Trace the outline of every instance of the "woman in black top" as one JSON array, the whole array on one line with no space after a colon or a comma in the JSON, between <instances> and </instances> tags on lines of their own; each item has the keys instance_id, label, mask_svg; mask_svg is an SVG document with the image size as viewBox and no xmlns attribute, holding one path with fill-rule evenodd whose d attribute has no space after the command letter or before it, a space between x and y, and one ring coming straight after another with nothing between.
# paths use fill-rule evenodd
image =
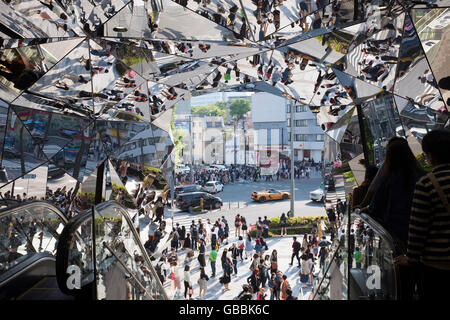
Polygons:
<instances>
[{"instance_id":1,"label":"woman in black top","mask_svg":"<svg viewBox=\"0 0 450 320\"><path fill-rule=\"evenodd\" d=\"M247 233L247 229L248 229L245 217L241 217L241 227L243 234L244 237Z\"/></svg>"},{"instance_id":2,"label":"woman in black top","mask_svg":"<svg viewBox=\"0 0 450 320\"><path fill-rule=\"evenodd\" d=\"M257 268L253 269L252 274L251 276L247 278L247 284L248 282L251 287L254 294L259 292L260 281L259 276L259 270L260 269Z\"/></svg>"},{"instance_id":3,"label":"woman in black top","mask_svg":"<svg viewBox=\"0 0 450 320\"><path fill-rule=\"evenodd\" d=\"M184 244L186 232L185 225L184 227L183 225L178 233L179 233L179 238L180 248L184 248Z\"/></svg>"},{"instance_id":4,"label":"woman in black top","mask_svg":"<svg viewBox=\"0 0 450 320\"><path fill-rule=\"evenodd\" d=\"M223 268L224 274L222 278L222 283L224 284L225 290L225 291L229 291L230 290L228 286L231 281L231 275L232 271L231 260L228 258L226 258Z\"/></svg>"}]
</instances>

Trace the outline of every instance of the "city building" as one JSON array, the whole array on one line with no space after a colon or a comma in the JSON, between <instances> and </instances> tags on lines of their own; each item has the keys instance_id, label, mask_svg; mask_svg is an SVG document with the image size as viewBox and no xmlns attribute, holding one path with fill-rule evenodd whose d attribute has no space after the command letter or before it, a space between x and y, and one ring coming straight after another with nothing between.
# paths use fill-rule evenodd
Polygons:
<instances>
[{"instance_id":1,"label":"city building","mask_svg":"<svg viewBox=\"0 0 450 320\"><path fill-rule=\"evenodd\" d=\"M294 105L291 103L286 104L286 112L288 136L288 142L291 138L290 134L293 127L294 139L294 158L296 161L307 160L312 160L315 162L320 162L323 160L324 140L324 134L315 116L311 111L309 107L305 105ZM294 116L291 122L291 107L295 107Z\"/></svg>"}]
</instances>

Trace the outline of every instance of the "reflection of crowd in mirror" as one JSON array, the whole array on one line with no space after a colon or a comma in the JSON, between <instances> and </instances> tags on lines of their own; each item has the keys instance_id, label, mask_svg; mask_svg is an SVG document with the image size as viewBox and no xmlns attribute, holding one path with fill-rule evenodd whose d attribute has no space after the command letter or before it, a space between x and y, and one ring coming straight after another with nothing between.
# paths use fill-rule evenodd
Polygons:
<instances>
[{"instance_id":1,"label":"reflection of crowd in mirror","mask_svg":"<svg viewBox=\"0 0 450 320\"><path fill-rule=\"evenodd\" d=\"M0 76L13 83L15 88L22 90L28 89L31 85L35 82L45 73L46 69L44 66L44 58L42 58L39 64L33 60L29 59L21 54L20 52L14 49L9 50L4 51L0 60ZM9 56L12 50L14 53L14 58L10 60L6 57Z\"/></svg>"}]
</instances>

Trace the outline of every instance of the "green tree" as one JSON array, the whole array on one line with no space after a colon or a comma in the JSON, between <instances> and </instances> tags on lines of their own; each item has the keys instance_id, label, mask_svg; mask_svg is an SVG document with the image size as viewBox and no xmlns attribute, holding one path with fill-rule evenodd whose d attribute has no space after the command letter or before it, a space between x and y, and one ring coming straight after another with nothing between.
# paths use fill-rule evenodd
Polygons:
<instances>
[{"instance_id":1,"label":"green tree","mask_svg":"<svg viewBox=\"0 0 450 320\"><path fill-rule=\"evenodd\" d=\"M214 104L221 109L226 110L227 107L227 103L223 101L218 101Z\"/></svg>"},{"instance_id":2,"label":"green tree","mask_svg":"<svg viewBox=\"0 0 450 320\"><path fill-rule=\"evenodd\" d=\"M193 107L191 111L192 115L207 116L220 116L224 118L225 120L226 114L226 110L221 108L216 105L205 105L203 106Z\"/></svg>"},{"instance_id":3,"label":"green tree","mask_svg":"<svg viewBox=\"0 0 450 320\"><path fill-rule=\"evenodd\" d=\"M176 164L180 163L180 159L181 151L186 147L185 143L183 143L183 139L185 136L187 132L179 127L176 128L176 129L172 131L173 133L174 144L175 152L175 164Z\"/></svg>"},{"instance_id":4,"label":"green tree","mask_svg":"<svg viewBox=\"0 0 450 320\"><path fill-rule=\"evenodd\" d=\"M231 103L230 107L230 114L235 120L239 120L243 118L245 114L251 110L251 106L250 102L246 99L245 99L239 98L241 99L237 99Z\"/></svg>"}]
</instances>

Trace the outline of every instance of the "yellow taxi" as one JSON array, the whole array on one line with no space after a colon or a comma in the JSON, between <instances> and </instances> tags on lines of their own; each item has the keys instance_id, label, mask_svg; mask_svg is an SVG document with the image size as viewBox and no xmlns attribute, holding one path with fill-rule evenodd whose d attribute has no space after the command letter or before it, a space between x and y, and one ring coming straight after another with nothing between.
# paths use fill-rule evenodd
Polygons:
<instances>
[{"instance_id":1,"label":"yellow taxi","mask_svg":"<svg viewBox=\"0 0 450 320\"><path fill-rule=\"evenodd\" d=\"M253 201L266 202L264 201L275 200L283 200L290 199L290 193L273 189L266 189L268 190L263 190L256 192L257 191L252 192L252 193L251 197Z\"/></svg>"}]
</instances>

